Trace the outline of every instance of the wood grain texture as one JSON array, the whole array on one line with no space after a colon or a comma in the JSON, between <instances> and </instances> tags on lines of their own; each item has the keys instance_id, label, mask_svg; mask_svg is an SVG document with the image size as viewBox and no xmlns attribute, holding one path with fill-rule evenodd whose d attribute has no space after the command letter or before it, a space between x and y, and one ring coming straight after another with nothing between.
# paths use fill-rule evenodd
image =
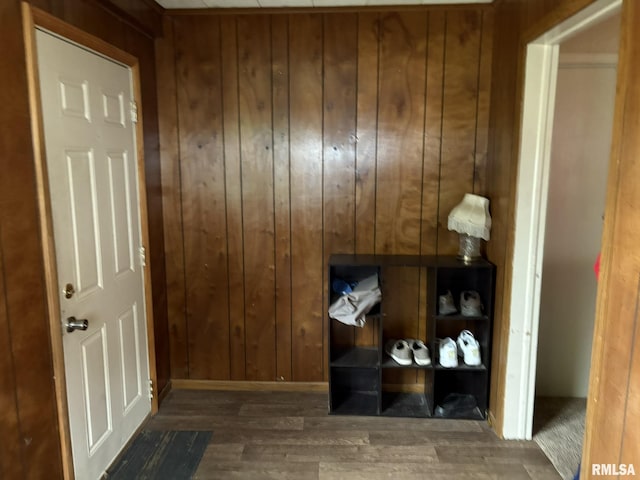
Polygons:
<instances>
[{"instance_id":1,"label":"wood grain texture","mask_svg":"<svg viewBox=\"0 0 640 480\"><path fill-rule=\"evenodd\" d=\"M217 280L228 288L230 330L217 332L229 342L231 378L250 380L321 381L327 379L327 255L338 252L436 254L439 217L442 208L441 179L452 183L452 177L440 177L443 160L452 172L457 158L454 135L465 137L466 161L457 173L472 180L464 188L473 189L476 141L488 134L476 125L476 109L486 115L477 85L490 85L488 68L479 70L482 38L490 38L492 24L485 28L481 20L485 7L421 8L374 12L342 11L320 14L177 15L172 18L176 25L175 50L181 164L200 155L196 143L187 139L203 134L215 140L215 147L181 175L184 223L186 305L211 305L207 289L187 287L200 282L190 262L201 257L193 235L219 223L192 214L202 208L214 215L210 197L226 210L226 254L222 249L229 271L219 270ZM400 304L391 324L411 318L407 331L413 336L426 336L426 276L415 271L406 278L400 272L388 287L397 289L390 297ZM223 151L225 185L211 184L196 193L194 179L207 177ZM343 333L357 344L372 345L378 338L374 321L361 330L345 327ZM189 362L197 368L212 368L206 341L188 346ZM447 126L450 150L442 149L442 126ZM447 39L447 15L453 18L452 39ZM188 374L188 378L217 379L203 370L203 376ZM247 346L239 345L237 336L244 333ZM220 28L219 48L212 32ZM463 73L461 65L471 64L471 73ZM222 108L212 106L221 96ZM444 89L446 71L451 84ZM219 78L211 71L220 68Z\"/></svg>"},{"instance_id":2,"label":"wood grain texture","mask_svg":"<svg viewBox=\"0 0 640 480\"><path fill-rule=\"evenodd\" d=\"M430 12L428 21L427 68L426 66L425 96L424 159L422 192L422 221L420 253L424 255L436 254L438 250L438 220L440 189L440 174L442 147L443 98L446 20L446 12Z\"/></svg>"},{"instance_id":3,"label":"wood grain texture","mask_svg":"<svg viewBox=\"0 0 640 480\"><path fill-rule=\"evenodd\" d=\"M358 17L357 62L357 90L355 179L355 253L366 254L375 253L376 184L377 133L379 42L379 13L359 13ZM377 323L368 322L362 329L355 330L355 345L374 345L378 338Z\"/></svg>"},{"instance_id":4,"label":"wood grain texture","mask_svg":"<svg viewBox=\"0 0 640 480\"><path fill-rule=\"evenodd\" d=\"M289 16L272 16L272 36L271 40L272 52L273 153L274 169L274 211L275 233L276 315L276 375L278 380L292 381L292 312L291 227L291 185L289 147L290 124L289 119Z\"/></svg>"},{"instance_id":5,"label":"wood grain texture","mask_svg":"<svg viewBox=\"0 0 640 480\"><path fill-rule=\"evenodd\" d=\"M438 254L455 254L458 250L458 234L448 231L447 222L449 213L462 199L465 193L472 192L474 185L476 120L478 97L481 21L480 12L447 12L446 21L445 54L443 91L442 135L439 194Z\"/></svg>"},{"instance_id":6,"label":"wood grain texture","mask_svg":"<svg viewBox=\"0 0 640 480\"><path fill-rule=\"evenodd\" d=\"M358 15L357 90L356 172L355 211L356 218L355 247L356 253L365 254L375 254L376 196L376 175L378 113L379 25L379 13L362 13Z\"/></svg>"},{"instance_id":7,"label":"wood grain texture","mask_svg":"<svg viewBox=\"0 0 640 480\"><path fill-rule=\"evenodd\" d=\"M588 479L592 473L587 466L594 463L637 464L640 460L640 439L637 432L637 426L640 419L640 376L640 257L637 250L637 240L640 228L637 210L640 206L640 189L637 181L640 174L640 141L635 133L640 126L640 91L637 87L637 78L640 73L640 50L637 24L640 19L640 10L636 2L624 2L621 14L621 33L614 119L602 247L601 273L597 304L585 434L583 475Z\"/></svg>"},{"instance_id":8,"label":"wood grain texture","mask_svg":"<svg viewBox=\"0 0 640 480\"><path fill-rule=\"evenodd\" d=\"M357 30L349 28L357 22L357 15L353 14L337 15L333 14L324 14L324 50L323 66L324 76L323 149L324 153L323 164L323 266L328 264L329 256L333 253L355 253L355 173L357 65L351 60L357 56ZM338 335L353 336L353 328L334 322L334 330L343 329ZM323 365L328 364L328 334L324 331L323 336L324 349L323 354ZM328 288L323 290L323 313L329 309ZM323 285L328 285L328 269L323 267ZM328 369L324 369L324 380L328 380Z\"/></svg>"},{"instance_id":9,"label":"wood grain texture","mask_svg":"<svg viewBox=\"0 0 640 480\"><path fill-rule=\"evenodd\" d=\"M291 187L292 271L292 379L299 381L312 381L322 379L324 370L323 358L324 350L323 339L325 315L322 302L325 285L322 280L325 267L323 260L323 149L322 139L323 91L322 87L323 35L323 16L308 14L290 18L289 27L290 123L292 127L290 134Z\"/></svg>"},{"instance_id":10,"label":"wood grain texture","mask_svg":"<svg viewBox=\"0 0 640 480\"><path fill-rule=\"evenodd\" d=\"M246 380L245 283L243 247L244 241L243 214L243 191L241 154L240 149L241 143L239 119L238 68L238 39L236 18L220 18L221 39L221 60L223 116L225 182L226 194L226 221L228 277L229 289L229 320L230 378L234 380Z\"/></svg>"},{"instance_id":11,"label":"wood grain texture","mask_svg":"<svg viewBox=\"0 0 640 480\"><path fill-rule=\"evenodd\" d=\"M486 194L486 184L487 158L489 138L489 123L491 92L491 75L493 48L494 15L492 11L484 11L481 16L482 26L480 41L479 63L476 120L474 171L474 182L473 191L482 195Z\"/></svg>"},{"instance_id":12,"label":"wood grain texture","mask_svg":"<svg viewBox=\"0 0 640 480\"><path fill-rule=\"evenodd\" d=\"M191 378L207 378L224 380L229 378L229 344L227 254L225 206L225 186L222 127L220 39L219 21L208 22L203 18L180 18L175 27L178 85L178 109L179 113L183 220L186 284L186 303L189 352L189 374Z\"/></svg>"},{"instance_id":13,"label":"wood grain texture","mask_svg":"<svg viewBox=\"0 0 640 480\"><path fill-rule=\"evenodd\" d=\"M487 245L487 258L497 266L493 345L492 350L492 376L490 399L490 412L497 432L502 431L506 355L510 330L509 319L512 272L510 267L513 255L518 150L520 133L521 101L524 89L525 43L534 39L590 4L593 0L563 0L555 3L545 0L501 0L496 3L494 13L494 36L492 54L492 79L489 128L492 133L489 144L486 173L487 196L491 199L492 229L491 240Z\"/></svg>"},{"instance_id":14,"label":"wood grain texture","mask_svg":"<svg viewBox=\"0 0 640 480\"><path fill-rule=\"evenodd\" d=\"M175 390L168 397L158 415L147 424L148 429L184 429L185 425L196 430L214 430L211 440L198 467L195 478L293 478L379 479L396 477L404 479L445 478L482 479L493 478L523 480L561 478L535 442L516 442L500 440L484 422L429 419L329 416L326 412L326 394L271 392L212 392Z\"/></svg>"},{"instance_id":15,"label":"wood grain texture","mask_svg":"<svg viewBox=\"0 0 640 480\"><path fill-rule=\"evenodd\" d=\"M181 184L177 105L175 101L158 102L160 150L162 186L164 239L165 252L164 259L166 278L167 312L168 320L168 337L170 352L170 372L173 377L186 377L188 373L188 353L187 330L185 311L185 291L184 284L185 272L183 240L181 196ZM176 99L176 82L173 22L169 17L164 19L164 36L156 40L157 96L161 98Z\"/></svg>"},{"instance_id":16,"label":"wood grain texture","mask_svg":"<svg viewBox=\"0 0 640 480\"><path fill-rule=\"evenodd\" d=\"M424 115L427 14L423 12L386 14L380 18L380 50L376 202L376 253L390 253L415 254L419 252L421 221Z\"/></svg>"},{"instance_id":17,"label":"wood grain texture","mask_svg":"<svg viewBox=\"0 0 640 480\"><path fill-rule=\"evenodd\" d=\"M276 374L274 228L273 150L271 95L271 71L270 18L263 16L244 16L238 18L239 96L239 110L242 168L242 182L245 282L246 375L248 380L272 380Z\"/></svg>"},{"instance_id":18,"label":"wood grain texture","mask_svg":"<svg viewBox=\"0 0 640 480\"><path fill-rule=\"evenodd\" d=\"M5 447L0 452L0 478L17 478L24 477L25 471L20 449L21 445L17 400L15 396L16 386L12 360L12 356L4 353L0 358L0 411L4 412L0 417L0 429L3 433L3 443ZM4 250L0 240L0 351L10 353L11 349L11 335L8 317L4 278L3 254Z\"/></svg>"}]
</instances>

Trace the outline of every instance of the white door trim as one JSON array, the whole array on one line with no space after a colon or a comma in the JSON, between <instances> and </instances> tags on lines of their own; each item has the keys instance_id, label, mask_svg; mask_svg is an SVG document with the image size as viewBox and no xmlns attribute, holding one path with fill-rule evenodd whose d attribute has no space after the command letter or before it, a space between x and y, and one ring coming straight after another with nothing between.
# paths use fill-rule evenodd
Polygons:
<instances>
[{"instance_id":1,"label":"white door trim","mask_svg":"<svg viewBox=\"0 0 640 480\"><path fill-rule=\"evenodd\" d=\"M526 54L525 81L516 196L515 228L510 317L510 331L507 350L503 429L502 435L507 439L531 439L532 435L541 281L550 158L550 146L555 99L555 90L559 57L559 45L563 40L620 9L622 0L598 0L528 44Z\"/></svg>"},{"instance_id":2,"label":"white door trim","mask_svg":"<svg viewBox=\"0 0 640 480\"><path fill-rule=\"evenodd\" d=\"M73 463L67 405L66 381L62 337L55 248L44 144L44 132L38 73L38 63L35 36L36 28L42 28L60 37L130 68L133 81L133 91L138 107L138 120L136 124L137 173L142 244L146 247L146 263L149 264L149 237L146 186L144 172L143 127L140 103L141 94L139 66L137 58L23 1L22 10L31 121L40 221L40 230L42 239L52 355L63 472L64 479L74 479ZM147 346L150 380L157 386L151 281L150 268L144 268L144 276ZM158 395L155 391L151 403L151 414L158 411Z\"/></svg>"}]
</instances>

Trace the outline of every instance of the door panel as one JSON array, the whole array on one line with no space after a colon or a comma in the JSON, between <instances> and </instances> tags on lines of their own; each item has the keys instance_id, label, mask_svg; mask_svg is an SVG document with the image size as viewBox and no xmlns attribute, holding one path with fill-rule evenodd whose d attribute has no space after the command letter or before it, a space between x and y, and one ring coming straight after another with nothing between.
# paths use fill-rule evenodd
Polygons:
<instances>
[{"instance_id":1,"label":"door panel","mask_svg":"<svg viewBox=\"0 0 640 480\"><path fill-rule=\"evenodd\" d=\"M110 396L108 362L105 331L104 326L81 342L82 360L82 369L84 376L84 404L85 408L84 415L88 421L87 430L89 451L91 455L112 431L112 417Z\"/></svg>"},{"instance_id":2,"label":"door panel","mask_svg":"<svg viewBox=\"0 0 640 480\"><path fill-rule=\"evenodd\" d=\"M91 151L71 151L67 150L66 154L69 183L69 191L71 215L71 227L73 231L73 264L76 274L77 293L82 296L89 294L98 288L102 287L102 277L101 250L98 227L95 170L93 155ZM60 260L67 261L63 256Z\"/></svg>"},{"instance_id":3,"label":"door panel","mask_svg":"<svg viewBox=\"0 0 640 480\"><path fill-rule=\"evenodd\" d=\"M133 254L134 248L131 227L132 221L129 205L131 194L129 190L130 181L128 177L128 171L127 166L128 160L126 152L109 152L107 157L109 166L109 182L112 212L112 228L113 232L115 253L114 257L115 261L115 272L117 276L128 271L134 271L133 260Z\"/></svg>"},{"instance_id":4,"label":"door panel","mask_svg":"<svg viewBox=\"0 0 640 480\"><path fill-rule=\"evenodd\" d=\"M135 128L129 114L129 104L133 97L131 72L129 68L42 31L36 31L38 61L49 185L62 323L69 317L88 320L88 329L69 332L62 325L70 430L76 479L96 479L103 474L152 409L148 389L149 370L144 289L144 273L138 256L141 240ZM68 299L62 292L67 283L74 285L75 293Z\"/></svg>"},{"instance_id":5,"label":"door panel","mask_svg":"<svg viewBox=\"0 0 640 480\"><path fill-rule=\"evenodd\" d=\"M134 305L119 317L119 342L122 366L128 365L135 368L130 368L122 371L122 381L123 405L125 412L130 408L141 393L142 387L140 383L141 375L139 362L136 362L140 355L138 338L139 338L137 314L137 305Z\"/></svg>"}]
</instances>

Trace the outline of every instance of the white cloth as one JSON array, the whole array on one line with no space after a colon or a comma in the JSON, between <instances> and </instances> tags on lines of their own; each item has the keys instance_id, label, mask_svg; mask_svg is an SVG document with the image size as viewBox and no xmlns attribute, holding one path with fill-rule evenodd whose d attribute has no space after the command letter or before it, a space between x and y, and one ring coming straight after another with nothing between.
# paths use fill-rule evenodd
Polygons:
<instances>
[{"instance_id":1,"label":"white cloth","mask_svg":"<svg viewBox=\"0 0 640 480\"><path fill-rule=\"evenodd\" d=\"M381 291L378 284L378 276L375 274L358 283L351 293L343 295L329 307L329 316L345 324L362 327L366 324L366 315L382 298Z\"/></svg>"}]
</instances>

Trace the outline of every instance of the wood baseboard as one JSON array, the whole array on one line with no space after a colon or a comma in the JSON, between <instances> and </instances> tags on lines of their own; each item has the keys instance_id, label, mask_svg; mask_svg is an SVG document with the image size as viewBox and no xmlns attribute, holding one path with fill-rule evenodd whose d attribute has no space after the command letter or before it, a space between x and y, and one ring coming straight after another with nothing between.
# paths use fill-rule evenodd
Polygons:
<instances>
[{"instance_id":1,"label":"wood baseboard","mask_svg":"<svg viewBox=\"0 0 640 480\"><path fill-rule=\"evenodd\" d=\"M178 379L171 379L171 389L204 390L235 391L270 391L293 392L328 392L328 382L295 382L257 381L228 381L206 380Z\"/></svg>"},{"instance_id":2,"label":"wood baseboard","mask_svg":"<svg viewBox=\"0 0 640 480\"><path fill-rule=\"evenodd\" d=\"M229 381L207 380L179 379L172 379L160 395L160 401L162 401L170 389L199 390L240 391L270 391L293 392L317 392L328 393L328 382L291 382L269 381ZM413 393L423 393L425 388L424 384L383 384L383 390L392 392Z\"/></svg>"},{"instance_id":3,"label":"wood baseboard","mask_svg":"<svg viewBox=\"0 0 640 480\"><path fill-rule=\"evenodd\" d=\"M159 406L161 404L172 389L173 388L171 379L170 379L162 390L158 395L158 402Z\"/></svg>"}]
</instances>

